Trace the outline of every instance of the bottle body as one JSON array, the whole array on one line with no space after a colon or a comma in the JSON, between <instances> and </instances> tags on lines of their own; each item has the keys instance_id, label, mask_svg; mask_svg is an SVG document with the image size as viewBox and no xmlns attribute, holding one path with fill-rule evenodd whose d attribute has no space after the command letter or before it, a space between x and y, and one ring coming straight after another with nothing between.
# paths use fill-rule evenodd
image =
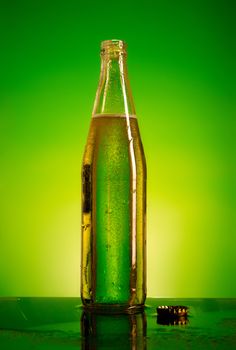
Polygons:
<instances>
[{"instance_id":1,"label":"bottle body","mask_svg":"<svg viewBox=\"0 0 236 350\"><path fill-rule=\"evenodd\" d=\"M88 138L83 160L82 171L82 249L81 284L81 295L83 303L88 308L126 311L132 309L139 309L143 307L146 295L146 166L142 143L139 132L136 115L128 113L94 113L92 119Z\"/></svg>"}]
</instances>

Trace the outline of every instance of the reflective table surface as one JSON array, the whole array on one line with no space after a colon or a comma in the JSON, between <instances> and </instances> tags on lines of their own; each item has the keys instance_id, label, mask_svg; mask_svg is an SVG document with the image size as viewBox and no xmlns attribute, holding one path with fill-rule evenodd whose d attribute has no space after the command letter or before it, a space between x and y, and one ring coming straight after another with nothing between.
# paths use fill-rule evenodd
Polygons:
<instances>
[{"instance_id":1,"label":"reflective table surface","mask_svg":"<svg viewBox=\"0 0 236 350\"><path fill-rule=\"evenodd\" d=\"M16 350L41 349L48 350L75 349L154 349L236 349L236 299L147 299L146 303L145 312L132 315L112 315L88 313L84 311L79 298L0 298L0 348L4 350L18 349ZM188 307L188 317L157 317L157 307L163 305L183 305Z\"/></svg>"}]
</instances>

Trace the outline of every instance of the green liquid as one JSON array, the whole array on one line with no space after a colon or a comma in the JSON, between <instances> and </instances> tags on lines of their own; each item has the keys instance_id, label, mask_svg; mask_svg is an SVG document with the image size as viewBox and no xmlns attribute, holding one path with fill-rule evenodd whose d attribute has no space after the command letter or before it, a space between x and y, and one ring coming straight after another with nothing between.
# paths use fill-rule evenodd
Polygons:
<instances>
[{"instance_id":1,"label":"green liquid","mask_svg":"<svg viewBox=\"0 0 236 350\"><path fill-rule=\"evenodd\" d=\"M124 116L114 115L96 117L92 119L87 145L85 151L83 165L83 189L82 200L83 204L82 225L82 274L81 278L83 302L87 305L142 305L144 301L146 288L145 273L145 253L146 173L145 161L136 118L132 117L127 120Z\"/></svg>"},{"instance_id":2,"label":"green liquid","mask_svg":"<svg viewBox=\"0 0 236 350\"><path fill-rule=\"evenodd\" d=\"M115 118L107 117L94 118L93 123L97 133L97 140L94 158L94 168L93 172L95 176L94 183L95 205L94 212L95 218L96 266L95 297L96 302L122 303L127 302L130 296L130 274L131 264L130 241L131 237L130 186L130 180L129 143L127 135L127 128L125 118L117 117Z\"/></svg>"}]
</instances>

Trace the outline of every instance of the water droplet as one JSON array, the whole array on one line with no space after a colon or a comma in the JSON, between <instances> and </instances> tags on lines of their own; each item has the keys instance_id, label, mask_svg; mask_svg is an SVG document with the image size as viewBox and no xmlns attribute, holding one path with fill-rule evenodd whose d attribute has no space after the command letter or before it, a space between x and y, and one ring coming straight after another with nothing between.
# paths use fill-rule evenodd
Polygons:
<instances>
[{"instance_id":1,"label":"water droplet","mask_svg":"<svg viewBox=\"0 0 236 350\"><path fill-rule=\"evenodd\" d=\"M88 230L86 229L90 227L90 224L84 224L83 223L82 228L84 231Z\"/></svg>"}]
</instances>

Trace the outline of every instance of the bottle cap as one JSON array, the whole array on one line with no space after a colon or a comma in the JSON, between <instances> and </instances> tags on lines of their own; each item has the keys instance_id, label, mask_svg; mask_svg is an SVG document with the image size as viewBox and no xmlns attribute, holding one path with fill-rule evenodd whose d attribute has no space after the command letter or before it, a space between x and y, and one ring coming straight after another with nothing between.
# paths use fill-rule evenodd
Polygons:
<instances>
[{"instance_id":1,"label":"bottle cap","mask_svg":"<svg viewBox=\"0 0 236 350\"><path fill-rule=\"evenodd\" d=\"M188 322L188 317L187 319L188 313L188 308L189 307L180 305L174 306L170 306L165 305L161 306L157 306L157 313L158 315L157 319L157 323L164 325L186 325Z\"/></svg>"},{"instance_id":2,"label":"bottle cap","mask_svg":"<svg viewBox=\"0 0 236 350\"><path fill-rule=\"evenodd\" d=\"M172 316L176 317L187 316L188 311L188 307L179 305L175 306L168 306L164 305L166 306L158 306L157 308L157 312L159 316L167 317Z\"/></svg>"}]
</instances>

